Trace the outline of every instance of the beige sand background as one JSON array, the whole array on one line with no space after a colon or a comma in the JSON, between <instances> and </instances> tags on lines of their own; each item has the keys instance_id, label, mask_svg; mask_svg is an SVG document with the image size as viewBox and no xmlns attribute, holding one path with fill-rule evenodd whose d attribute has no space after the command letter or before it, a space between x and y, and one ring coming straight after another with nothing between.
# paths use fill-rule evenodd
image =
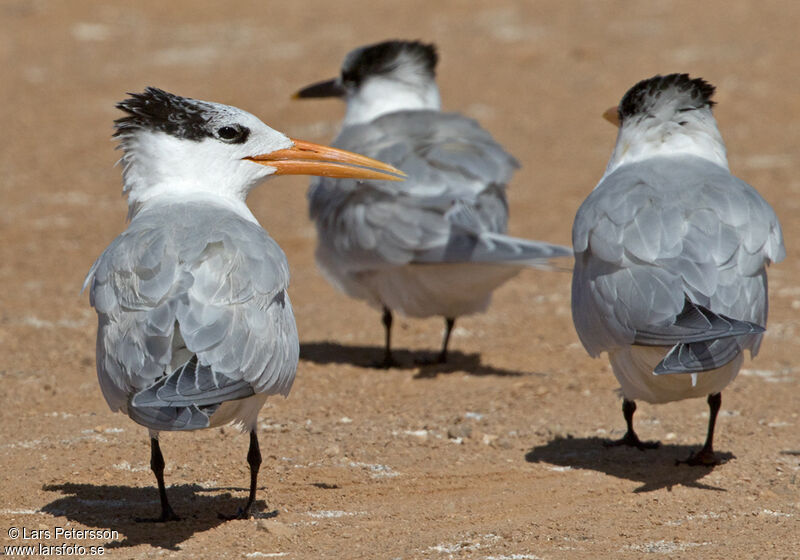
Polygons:
<instances>
[{"instance_id":1,"label":"beige sand background","mask_svg":"<svg viewBox=\"0 0 800 560\"><path fill-rule=\"evenodd\" d=\"M118 538L66 541L107 547L106 556L122 558L401 558L405 559L740 558L791 558L800 552L800 419L798 218L800 210L800 9L795 2L404 1L268 2L154 1L122 2L3 0L0 4L0 462L0 543L9 545L8 528L49 529L67 527L117 530ZM381 354L382 330L378 313L337 293L321 278L313 263L314 231L306 216L305 178L270 181L250 196L250 207L288 255L303 356L291 397L271 400L261 413L262 474L259 496L277 518L221 522L216 512L233 510L247 494L246 437L231 429L163 436L172 505L187 521L160 526L131 521L158 511L146 432L123 416L110 413L97 387L94 369L95 317L79 287L95 257L125 226L126 207L110 134L115 102L148 85L244 108L293 136L326 143L334 136L344 108L335 101L293 102L289 95L304 84L334 76L345 53L357 45L395 37L436 41L441 53L439 80L445 107L475 117L524 163L510 189L512 233L567 244L575 211L602 174L616 132L599 115L640 78L682 70L718 85L716 112L734 172L752 184L774 205L783 223L789 257L770 271L771 323L760 354L724 394L716 444L728 462L712 470L673 466L704 441L708 410L703 399L638 409L639 435L665 443L657 452L602 448L601 439L621 434L624 426L615 381L605 360L590 360L579 344L569 316L569 273L525 272L500 289L488 314L460 320L452 341L453 361L447 368L416 368L413 359L439 347L442 322L398 319L395 338L402 367L383 372L363 367ZM33 539L52 546L66 539Z\"/></svg>"}]
</instances>

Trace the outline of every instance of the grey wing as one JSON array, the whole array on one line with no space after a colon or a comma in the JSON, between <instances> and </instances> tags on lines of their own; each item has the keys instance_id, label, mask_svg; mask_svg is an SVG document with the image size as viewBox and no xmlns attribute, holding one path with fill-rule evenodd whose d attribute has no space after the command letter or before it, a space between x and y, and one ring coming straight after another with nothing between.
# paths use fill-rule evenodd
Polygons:
<instances>
[{"instance_id":1,"label":"grey wing","mask_svg":"<svg viewBox=\"0 0 800 560\"><path fill-rule=\"evenodd\" d=\"M438 245L415 252L413 263L464 263L468 262L523 265L544 268L551 268L548 260L559 257L573 257L571 248L539 241L517 238L484 229L474 209L470 206L458 201L444 214L451 227L446 244Z\"/></svg>"},{"instance_id":2,"label":"grey wing","mask_svg":"<svg viewBox=\"0 0 800 560\"><path fill-rule=\"evenodd\" d=\"M177 299L173 296L186 291L191 285L191 278L179 270L177 258L167 258L168 250L166 240L158 231L140 219L132 222L128 229L114 240L98 259L88 274L84 285L90 285L90 301L99 316L96 353L98 377L103 394L112 410L126 409L130 393L151 383L169 369L172 358L172 345Z\"/></svg>"},{"instance_id":3,"label":"grey wing","mask_svg":"<svg viewBox=\"0 0 800 560\"><path fill-rule=\"evenodd\" d=\"M535 261L570 253L565 247L505 237L508 213L504 187L519 164L474 121L455 114L445 114L433 111L405 111L384 116L371 123L345 129L335 143L337 147L361 153L391 163L409 175L403 183L374 181L362 182L324 178L315 180L309 193L311 216L317 223L321 243L330 251L342 257L355 269L411 263Z\"/></svg>"},{"instance_id":4,"label":"grey wing","mask_svg":"<svg viewBox=\"0 0 800 560\"><path fill-rule=\"evenodd\" d=\"M673 346L665 357L655 368L653 372L658 375L672 373L697 373L718 368L733 360L747 346L743 337L762 334L766 329L755 323L734 319L712 311L687 299L682 312L671 322L665 325L654 325L638 330L633 343L640 345Z\"/></svg>"},{"instance_id":5,"label":"grey wing","mask_svg":"<svg viewBox=\"0 0 800 560\"><path fill-rule=\"evenodd\" d=\"M761 333L765 330L762 326L746 321L737 320L721 314L717 314L706 308L691 301L687 298L684 303L683 310L669 324L660 324L646 325L636 331L634 343L639 345L660 346L669 346L677 344L688 344L718 340L727 338Z\"/></svg>"},{"instance_id":6,"label":"grey wing","mask_svg":"<svg viewBox=\"0 0 800 560\"><path fill-rule=\"evenodd\" d=\"M626 166L606 177L579 209L573 229L575 268L573 278L573 319L582 342L592 356L618 346L633 344L678 344L670 359L674 370L682 355L686 372L701 371L735 355L745 347L756 353L760 339L760 328L766 324L766 264L783 259L784 251L780 227L773 211L752 187L730 175L725 169L696 158L683 158L678 166L668 158L656 159ZM686 301L710 311L707 324L700 329L686 314Z\"/></svg>"},{"instance_id":7,"label":"grey wing","mask_svg":"<svg viewBox=\"0 0 800 560\"><path fill-rule=\"evenodd\" d=\"M288 268L282 251L258 226L220 209L199 205L182 205L138 215L127 230L101 255L86 281L91 281L91 300L99 316L97 359L101 387L112 409L128 408L128 402L134 395L134 406L160 408L167 401L172 410L153 413L161 419L189 418L188 430L201 415L197 410L256 393L288 393L293 380L299 351L295 324L286 290L288 283ZM196 359L198 365L190 367L191 359Z\"/></svg>"},{"instance_id":8,"label":"grey wing","mask_svg":"<svg viewBox=\"0 0 800 560\"><path fill-rule=\"evenodd\" d=\"M488 192L490 196L504 197L504 188L520 164L498 144L486 130L473 120L457 114L434 111L400 111L383 116L369 123L345 128L333 143L336 147L361 153L395 165L410 177L403 182L371 181L367 185L392 193L432 199L453 200L476 200L479 195L499 188L499 192Z\"/></svg>"}]
</instances>

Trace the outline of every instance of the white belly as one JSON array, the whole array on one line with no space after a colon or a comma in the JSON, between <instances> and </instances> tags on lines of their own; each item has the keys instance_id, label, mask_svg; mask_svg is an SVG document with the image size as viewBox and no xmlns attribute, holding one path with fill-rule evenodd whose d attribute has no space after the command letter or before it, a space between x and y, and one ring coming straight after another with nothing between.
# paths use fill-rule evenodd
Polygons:
<instances>
[{"instance_id":1,"label":"white belly","mask_svg":"<svg viewBox=\"0 0 800 560\"><path fill-rule=\"evenodd\" d=\"M409 265L352 273L338 273L329 269L325 275L337 277L332 283L348 295L365 300L371 305L378 308L385 306L406 316L422 318L431 316L456 317L485 311L489 303L492 291L519 272L522 268L514 266L467 263L457 264Z\"/></svg>"},{"instance_id":2,"label":"white belly","mask_svg":"<svg viewBox=\"0 0 800 560\"><path fill-rule=\"evenodd\" d=\"M232 422L239 426L243 431L254 430L257 425L258 413L265 403L267 395L263 393L258 393L249 397L232 401L225 401L210 418L209 427L220 427Z\"/></svg>"},{"instance_id":3,"label":"white belly","mask_svg":"<svg viewBox=\"0 0 800 560\"><path fill-rule=\"evenodd\" d=\"M737 375L744 358L741 353L731 362L719 368L697 374L696 384L692 386L692 374L677 374L655 375L653 370L666 354L670 348L660 347L630 346L609 351L609 359L614 373L620 385L625 398L631 400L640 400L651 403L664 403L691 398L704 397L710 394L721 392Z\"/></svg>"}]
</instances>

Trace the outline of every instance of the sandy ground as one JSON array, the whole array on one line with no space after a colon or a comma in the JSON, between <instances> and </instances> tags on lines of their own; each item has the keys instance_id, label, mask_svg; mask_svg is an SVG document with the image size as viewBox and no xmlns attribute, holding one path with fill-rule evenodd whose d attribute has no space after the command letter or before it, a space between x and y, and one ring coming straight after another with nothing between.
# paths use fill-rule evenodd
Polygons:
<instances>
[{"instance_id":1,"label":"sandy ground","mask_svg":"<svg viewBox=\"0 0 800 560\"><path fill-rule=\"evenodd\" d=\"M0 3L0 121L4 138L0 152L0 462L0 543L100 546L112 557L524 559L607 558L791 558L800 552L800 420L798 215L800 203L800 75L798 68L800 9L794 2L615 2L409 1L378 5L362 0L327 2L65 2L6 0ZM305 84L334 75L344 54L354 46L393 37L436 40L441 50L440 83L445 107L477 118L524 163L510 189L511 231L518 235L568 244L574 212L602 174L616 132L599 117L636 81L659 72L686 71L717 84L717 115L734 172L752 184L774 205L784 226L789 258L770 270L771 317L762 352L724 393L716 442L726 462L714 469L674 466L705 438L707 407L701 399L654 407L641 403L636 417L640 436L664 442L657 452L602 448L602 439L620 435L624 426L615 381L606 360L591 360L579 344L569 314L569 273L525 272L497 291L490 313L458 321L450 367L416 368L413 360L439 347L442 321L399 319L395 337L401 367L382 372L364 366L381 355L380 314L333 291L313 266L314 231L306 217L305 178L275 179L250 196L250 207L287 253L303 354L291 397L271 399L261 413L261 507L277 517L223 522L216 512L234 510L247 495L246 437L231 428L162 437L173 508L187 520L166 525L136 524L132 517L154 515L158 508L145 429L109 411L97 387L94 368L95 316L79 286L96 256L125 226L126 206L110 134L115 102L147 85L243 107L293 136L329 142L344 111L336 101L292 102L289 94ZM54 535L57 527L114 530L109 538L66 538ZM8 539L9 528L50 531L51 537Z\"/></svg>"}]
</instances>

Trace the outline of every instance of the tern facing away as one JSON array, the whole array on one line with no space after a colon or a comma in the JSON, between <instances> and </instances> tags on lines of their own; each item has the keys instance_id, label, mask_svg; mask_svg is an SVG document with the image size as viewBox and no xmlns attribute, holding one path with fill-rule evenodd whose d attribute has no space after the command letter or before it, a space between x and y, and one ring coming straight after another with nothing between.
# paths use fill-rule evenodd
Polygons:
<instances>
[{"instance_id":1,"label":"tern facing away","mask_svg":"<svg viewBox=\"0 0 800 560\"><path fill-rule=\"evenodd\" d=\"M434 78L438 55L433 45L409 41L389 41L357 48L347 55L337 78L308 86L295 94L296 98L339 97L347 103L342 129L332 145L391 163L409 176L404 183L323 178L312 182L309 192L310 215L319 233L315 259L324 276L339 290L384 311L385 341L383 367L392 366L391 329L394 310L411 317L444 316L446 325L441 351L433 362L445 363L451 331L458 316L486 311L492 291L527 266L547 268L549 258L573 256L570 248L506 236L508 213L505 188L519 163L473 120L455 113L441 113L439 92Z\"/></svg>"},{"instance_id":2,"label":"tern facing away","mask_svg":"<svg viewBox=\"0 0 800 560\"><path fill-rule=\"evenodd\" d=\"M589 355L596 357L605 350L622 391L626 436L610 445L630 445L642 449L656 447L659 443L639 441L632 424L636 399L658 404L706 395L710 411L707 438L704 447L684 462L693 465L715 465L713 444L715 422L721 403L721 391L735 378L742 364L745 349L756 355L767 320L767 264L781 261L785 255L780 225L772 208L751 186L730 174L725 147L712 112L714 87L700 78L692 79L686 74L673 74L640 81L625 94L618 107L606 112L607 118L619 126L617 141L603 178L578 210L572 231L575 262L572 289L572 315L577 332Z\"/></svg>"},{"instance_id":3,"label":"tern facing away","mask_svg":"<svg viewBox=\"0 0 800 560\"><path fill-rule=\"evenodd\" d=\"M244 202L249 191L270 176L284 174L325 174L338 177L400 179L398 170L365 157L286 137L250 114L235 107L180 97L152 87L116 105L128 115L114 121L122 155L124 191L128 196L130 226L97 258L84 283L98 316L97 371L103 395L112 410L123 412L151 431L151 467L157 479L162 511L157 521L178 520L167 499L163 477L164 461L158 441L158 432L203 429L235 422L251 434L247 459L252 473L248 503L233 517L248 517L253 506L261 457L256 432L258 413L269 394L287 395L293 383L299 355L298 335L288 295L289 271L284 252L259 224Z\"/></svg>"}]
</instances>

